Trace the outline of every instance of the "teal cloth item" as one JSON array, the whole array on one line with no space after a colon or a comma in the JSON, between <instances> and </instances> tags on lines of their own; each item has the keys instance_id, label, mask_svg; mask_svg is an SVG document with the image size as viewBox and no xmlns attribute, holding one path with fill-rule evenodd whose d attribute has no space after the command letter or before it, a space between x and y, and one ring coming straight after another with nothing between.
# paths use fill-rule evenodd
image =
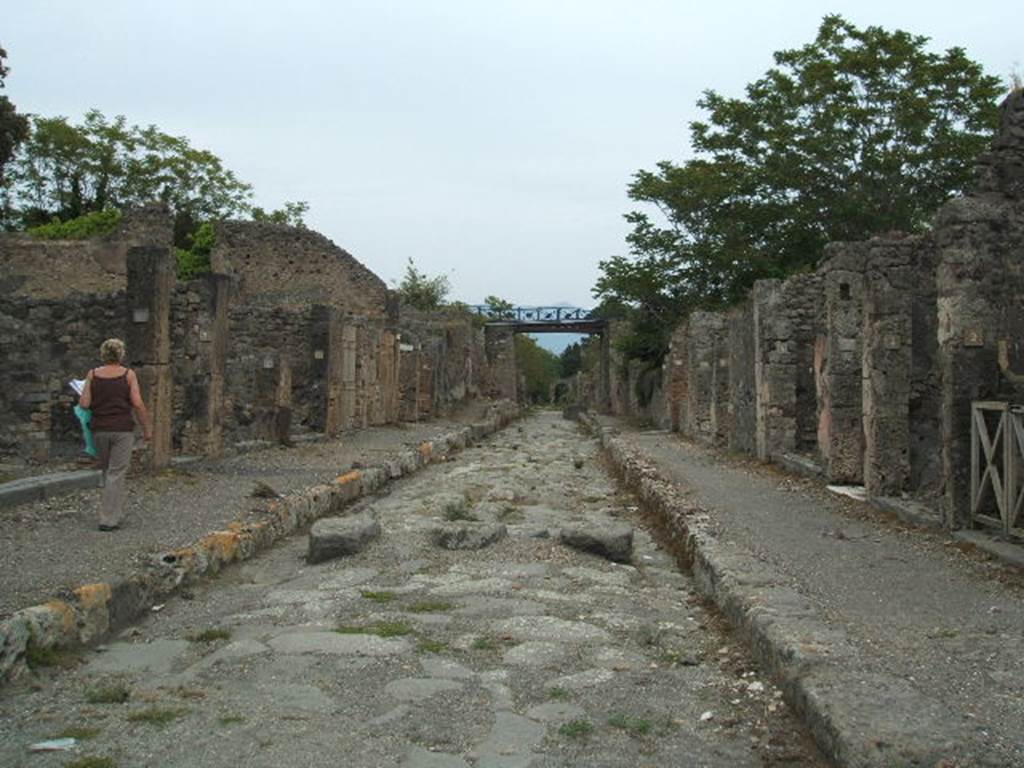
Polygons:
<instances>
[{"instance_id":1,"label":"teal cloth item","mask_svg":"<svg viewBox=\"0 0 1024 768\"><path fill-rule=\"evenodd\" d=\"M79 405L75 405L74 412L81 425L85 445L84 452L90 456L96 457L97 453L92 432L90 425L92 414L91 410L83 407Z\"/></svg>"}]
</instances>

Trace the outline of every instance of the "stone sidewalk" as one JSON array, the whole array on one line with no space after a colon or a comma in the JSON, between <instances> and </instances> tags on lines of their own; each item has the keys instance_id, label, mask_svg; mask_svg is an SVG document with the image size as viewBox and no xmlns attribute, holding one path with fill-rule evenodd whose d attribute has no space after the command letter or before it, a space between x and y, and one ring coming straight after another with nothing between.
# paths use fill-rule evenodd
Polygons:
<instances>
[{"instance_id":1,"label":"stone sidewalk","mask_svg":"<svg viewBox=\"0 0 1024 768\"><path fill-rule=\"evenodd\" d=\"M702 589L737 625L807 719L823 749L842 765L1019 766L1024 764L1024 584L1019 571L997 563L941 533L911 528L852 500L829 493L820 484L688 442L671 433L638 430L615 418L594 419L611 460L633 485L646 489L647 501L694 570Z\"/></svg>"}]
</instances>

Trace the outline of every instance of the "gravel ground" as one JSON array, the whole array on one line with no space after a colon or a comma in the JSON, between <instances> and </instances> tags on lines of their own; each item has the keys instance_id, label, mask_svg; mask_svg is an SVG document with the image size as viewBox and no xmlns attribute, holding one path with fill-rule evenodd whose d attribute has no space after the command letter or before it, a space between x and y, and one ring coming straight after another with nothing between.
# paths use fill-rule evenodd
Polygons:
<instances>
[{"instance_id":1,"label":"gravel ground","mask_svg":"<svg viewBox=\"0 0 1024 768\"><path fill-rule=\"evenodd\" d=\"M405 444L422 442L457 425L479 419L485 406L474 404L447 419L417 424L361 430L335 440L303 445L293 448L272 448L129 479L125 519L119 532L99 532L96 524L100 490L83 491L44 501L0 509L0 618L25 607L46 601L62 590L127 575L140 557L191 543L207 533L223 528L230 521L243 518L266 507L266 500L250 496L258 480L282 494L328 481L358 462L368 466Z\"/></svg>"},{"instance_id":2,"label":"gravel ground","mask_svg":"<svg viewBox=\"0 0 1024 768\"><path fill-rule=\"evenodd\" d=\"M981 766L1024 766L1024 581L1020 572L955 542L945 534L908 527L861 504L828 492L821 484L788 475L771 467L702 447L663 432L640 432L617 420L605 419L605 423L621 429L621 436L657 465L662 474L687 489L691 499L709 512L711 526L720 538L743 547L791 579L791 585L812 600L826 620L843 629L878 671L905 679L964 723L970 742L966 747Z\"/></svg>"},{"instance_id":3,"label":"gravel ground","mask_svg":"<svg viewBox=\"0 0 1024 768\"><path fill-rule=\"evenodd\" d=\"M476 448L393 484L385 496L359 501L346 514L369 512L378 518L384 534L360 554L311 566L304 561L305 541L294 537L198 588L192 600L175 600L104 647L67 660L69 670L42 669L18 687L0 692L0 764L48 768L91 756L107 767L262 766L281 768L326 766L432 768L705 767L826 766L774 688L645 531L636 528L632 564L619 564L560 545L556 529L568 523L594 528L614 523L637 524L635 500L620 493L602 468L593 442L555 414L541 412ZM469 515L508 527L507 537L479 551L449 551L433 545L430 532L446 518ZM28 744L63 734L81 737L73 754L29 755ZM96 693L127 691L127 702L99 703Z\"/></svg>"}]
</instances>

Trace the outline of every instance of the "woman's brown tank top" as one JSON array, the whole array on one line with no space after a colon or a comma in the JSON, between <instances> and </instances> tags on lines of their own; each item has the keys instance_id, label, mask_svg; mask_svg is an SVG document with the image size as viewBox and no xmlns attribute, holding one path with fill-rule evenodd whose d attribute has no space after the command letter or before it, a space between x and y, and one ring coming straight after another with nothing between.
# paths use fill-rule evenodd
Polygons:
<instances>
[{"instance_id":1,"label":"woman's brown tank top","mask_svg":"<svg viewBox=\"0 0 1024 768\"><path fill-rule=\"evenodd\" d=\"M135 424L132 413L131 390L128 380L128 370L126 369L123 375L112 378L99 378L94 371L91 383L91 392L92 396L91 407L92 414L91 427L94 432L133 432Z\"/></svg>"}]
</instances>

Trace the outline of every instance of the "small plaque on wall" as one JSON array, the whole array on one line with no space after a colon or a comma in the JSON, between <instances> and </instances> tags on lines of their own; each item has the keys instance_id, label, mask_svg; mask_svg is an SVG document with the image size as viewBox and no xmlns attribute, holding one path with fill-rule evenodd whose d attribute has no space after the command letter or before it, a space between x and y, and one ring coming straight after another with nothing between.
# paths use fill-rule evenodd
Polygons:
<instances>
[{"instance_id":1,"label":"small plaque on wall","mask_svg":"<svg viewBox=\"0 0 1024 768\"><path fill-rule=\"evenodd\" d=\"M965 332L963 343L965 347L982 347L984 344L984 334L980 329L974 328L976 329L969 329Z\"/></svg>"},{"instance_id":2,"label":"small plaque on wall","mask_svg":"<svg viewBox=\"0 0 1024 768\"><path fill-rule=\"evenodd\" d=\"M202 342L210 342L210 335L208 331L204 330L199 330L199 340Z\"/></svg>"},{"instance_id":3,"label":"small plaque on wall","mask_svg":"<svg viewBox=\"0 0 1024 768\"><path fill-rule=\"evenodd\" d=\"M318 349L314 351L314 359L319 360L324 359L325 355L323 350Z\"/></svg>"},{"instance_id":4,"label":"small plaque on wall","mask_svg":"<svg viewBox=\"0 0 1024 768\"><path fill-rule=\"evenodd\" d=\"M150 315L148 308L135 308L132 312L132 319L134 323L148 323Z\"/></svg>"},{"instance_id":5,"label":"small plaque on wall","mask_svg":"<svg viewBox=\"0 0 1024 768\"><path fill-rule=\"evenodd\" d=\"M263 359L263 365L262 363L264 369L274 369L275 365L274 357L268 356Z\"/></svg>"}]
</instances>

